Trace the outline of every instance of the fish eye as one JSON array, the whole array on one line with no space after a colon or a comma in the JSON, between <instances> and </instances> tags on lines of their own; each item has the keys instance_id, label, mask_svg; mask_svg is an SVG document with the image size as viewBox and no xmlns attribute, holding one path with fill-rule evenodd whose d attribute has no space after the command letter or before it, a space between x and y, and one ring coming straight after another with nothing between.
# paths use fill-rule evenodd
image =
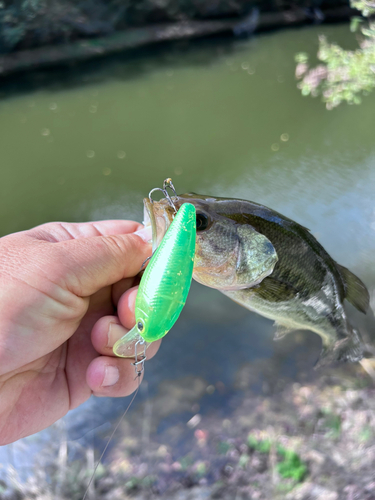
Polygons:
<instances>
[{"instance_id":1,"label":"fish eye","mask_svg":"<svg viewBox=\"0 0 375 500\"><path fill-rule=\"evenodd\" d=\"M138 321L137 326L137 327L140 333L141 332L142 332L144 328L144 325L142 321Z\"/></svg>"},{"instance_id":2,"label":"fish eye","mask_svg":"<svg viewBox=\"0 0 375 500\"><path fill-rule=\"evenodd\" d=\"M209 221L210 223L208 216L203 213L197 213L196 216L196 229L197 231L201 231L206 230L209 225Z\"/></svg>"}]
</instances>

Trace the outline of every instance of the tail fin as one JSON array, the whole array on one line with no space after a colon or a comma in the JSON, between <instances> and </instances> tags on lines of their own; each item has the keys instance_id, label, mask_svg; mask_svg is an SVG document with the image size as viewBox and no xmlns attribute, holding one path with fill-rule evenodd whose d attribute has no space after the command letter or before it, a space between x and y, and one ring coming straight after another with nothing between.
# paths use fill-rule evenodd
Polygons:
<instances>
[{"instance_id":1,"label":"tail fin","mask_svg":"<svg viewBox=\"0 0 375 500\"><path fill-rule=\"evenodd\" d=\"M330 364L334 362L358 362L364 357L365 351L365 347L358 331L352 328L350 336L339 340L335 343L329 346L324 346L315 367L316 368Z\"/></svg>"}]
</instances>

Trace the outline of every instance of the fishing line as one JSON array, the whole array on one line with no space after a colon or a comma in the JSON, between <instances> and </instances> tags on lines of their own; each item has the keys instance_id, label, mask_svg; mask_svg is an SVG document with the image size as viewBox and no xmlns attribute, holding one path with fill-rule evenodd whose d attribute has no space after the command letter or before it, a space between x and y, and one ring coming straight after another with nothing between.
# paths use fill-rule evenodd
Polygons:
<instances>
[{"instance_id":1,"label":"fishing line","mask_svg":"<svg viewBox=\"0 0 375 500\"><path fill-rule=\"evenodd\" d=\"M111 434L102 452L98 461L95 466L94 470L89 482L86 490L82 499L85 500L89 491L89 489L94 479L94 477L104 455L107 450L110 443L120 424L125 417L127 413L134 401L139 391L140 385L140 377L142 372L137 372L137 376L136 378L138 383L137 388L132 398L124 412L120 418L114 429Z\"/></svg>"}]
</instances>

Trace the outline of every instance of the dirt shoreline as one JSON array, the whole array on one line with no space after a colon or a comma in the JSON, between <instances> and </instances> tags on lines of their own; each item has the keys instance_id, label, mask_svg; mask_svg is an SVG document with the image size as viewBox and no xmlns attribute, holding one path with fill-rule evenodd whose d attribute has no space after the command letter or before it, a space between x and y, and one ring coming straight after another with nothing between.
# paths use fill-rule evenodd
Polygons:
<instances>
[{"instance_id":1,"label":"dirt shoreline","mask_svg":"<svg viewBox=\"0 0 375 500\"><path fill-rule=\"evenodd\" d=\"M122 423L109 464L101 464L97 471L89 498L105 500L118 500L126 498L145 500L168 498L168 500L356 500L375 500L375 386L359 365L346 365L321 371L311 381L309 373L307 381L279 380L276 373L265 374L270 383L263 383L263 394L253 392L251 385L259 375L259 367L249 363L239 370L234 388L208 385L203 379L191 377L162 383L158 394L141 405ZM59 459L48 466L49 482L35 478L28 484L18 486L0 484L0 500L40 499L47 500L80 500L84 493L95 462L92 449L87 449L85 459L66 463L63 468ZM226 400L225 414L216 408L200 413L200 402L219 392ZM187 415L186 419L173 420L176 414ZM65 442L60 444L63 451L69 445Z\"/></svg>"},{"instance_id":2,"label":"dirt shoreline","mask_svg":"<svg viewBox=\"0 0 375 500\"><path fill-rule=\"evenodd\" d=\"M112 464L107 478L97 482L97 492L102 499L111 500L123 498L124 493L137 500L149 500L156 497L172 500L208 499L275 500L375 500L375 390L372 383L359 367L345 365L337 370L327 370L311 383L290 382L280 391L276 387L266 395L254 394L248 386L254 368L249 365L242 368L239 374L237 384L244 392L235 396L229 404L233 411L223 419L216 411L200 417L198 412L188 423L191 447L186 455L178 456L175 450L179 449L179 434L187 431L179 426L167 430L157 441L148 443L147 455L139 456L139 444L125 439L116 452L116 458ZM122 486L106 491L111 478L123 478ZM186 403L186 390L181 390L180 400ZM163 408L163 397L159 395L158 407ZM201 387L196 380L197 391Z\"/></svg>"}]
</instances>

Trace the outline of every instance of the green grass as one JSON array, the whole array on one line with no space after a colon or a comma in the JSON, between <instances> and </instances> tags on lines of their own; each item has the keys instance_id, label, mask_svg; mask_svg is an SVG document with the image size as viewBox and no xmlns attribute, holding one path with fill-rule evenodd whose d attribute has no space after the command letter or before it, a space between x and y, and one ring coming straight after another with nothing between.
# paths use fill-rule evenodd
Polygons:
<instances>
[{"instance_id":1,"label":"green grass","mask_svg":"<svg viewBox=\"0 0 375 500\"><path fill-rule=\"evenodd\" d=\"M294 451L277 444L276 449L278 461L276 468L280 476L285 479L291 479L296 483L303 481L307 473L307 467L300 458L298 454ZM259 440L250 434L247 441L249 448L260 453L269 454L272 446L271 440L267 439L263 440Z\"/></svg>"},{"instance_id":2,"label":"green grass","mask_svg":"<svg viewBox=\"0 0 375 500\"><path fill-rule=\"evenodd\" d=\"M278 455L283 459L277 464L277 470L281 477L286 478L292 478L296 482L302 482L307 473L307 466L303 463L298 454L291 450L286 449L279 445L277 448Z\"/></svg>"},{"instance_id":3,"label":"green grass","mask_svg":"<svg viewBox=\"0 0 375 500\"><path fill-rule=\"evenodd\" d=\"M250 448L261 453L269 453L271 448L271 440L265 439L267 440L259 440L250 434L248 437L248 439L247 443L249 447Z\"/></svg>"}]
</instances>

